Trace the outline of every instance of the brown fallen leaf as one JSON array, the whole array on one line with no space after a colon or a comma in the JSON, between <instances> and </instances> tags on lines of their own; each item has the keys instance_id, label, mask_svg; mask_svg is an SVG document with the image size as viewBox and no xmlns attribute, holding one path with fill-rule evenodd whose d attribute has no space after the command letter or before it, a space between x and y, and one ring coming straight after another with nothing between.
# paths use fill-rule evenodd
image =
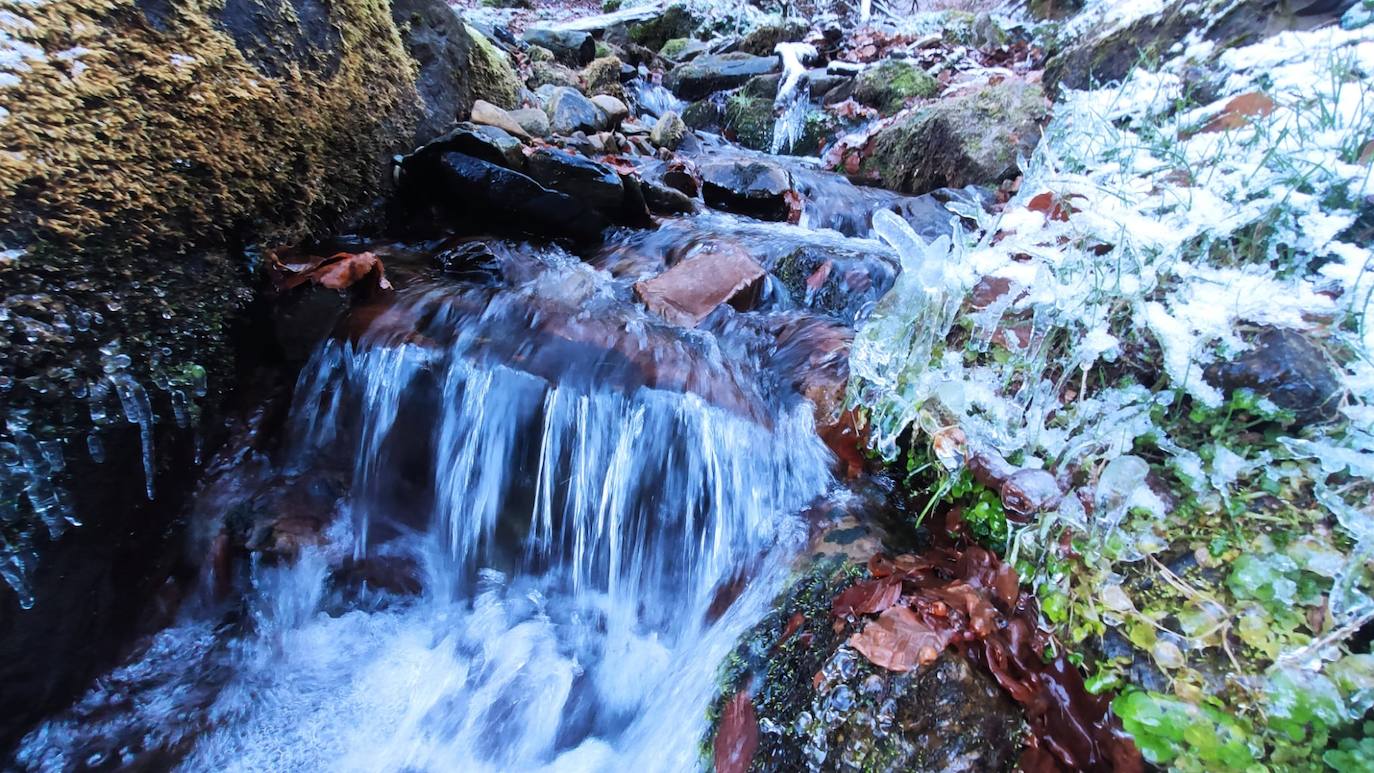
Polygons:
<instances>
[{"instance_id":1,"label":"brown fallen leaf","mask_svg":"<svg viewBox=\"0 0 1374 773\"><path fill-rule=\"evenodd\" d=\"M1274 111L1275 104L1271 98L1261 92L1250 92L1236 97L1229 101L1219 114L1213 117L1199 133L1215 133L1240 128L1250 123L1251 119L1268 115Z\"/></svg>"},{"instance_id":2,"label":"brown fallen leaf","mask_svg":"<svg viewBox=\"0 0 1374 773\"><path fill-rule=\"evenodd\" d=\"M907 672L919 665L926 665L936 660L951 640L952 631L935 629L925 624L908 607L892 606L884 611L877 620L869 622L863 630L849 639L849 644L873 664L895 672Z\"/></svg>"},{"instance_id":3,"label":"brown fallen leaf","mask_svg":"<svg viewBox=\"0 0 1374 773\"><path fill-rule=\"evenodd\" d=\"M1048 191L1035 195L1027 204L1028 209L1043 213L1050 220L1062 222L1068 221L1070 215L1077 211L1070 203L1067 198L1061 198Z\"/></svg>"},{"instance_id":4,"label":"brown fallen leaf","mask_svg":"<svg viewBox=\"0 0 1374 773\"><path fill-rule=\"evenodd\" d=\"M888 609L899 599L902 590L901 579L895 575L858 583L847 589L832 601L832 613L837 617L845 617L862 614L878 614Z\"/></svg>"},{"instance_id":5,"label":"brown fallen leaf","mask_svg":"<svg viewBox=\"0 0 1374 773\"><path fill-rule=\"evenodd\" d=\"M385 277L382 261L371 251L356 253L339 252L327 257L313 257L303 261L286 263L273 254L269 270L274 283L279 291L290 290L308 282L334 290L347 289L365 280L372 284L368 289L391 290L391 285Z\"/></svg>"},{"instance_id":6,"label":"brown fallen leaf","mask_svg":"<svg viewBox=\"0 0 1374 773\"><path fill-rule=\"evenodd\" d=\"M805 281L805 285L810 292L818 291L824 284L829 277L833 267L833 262L827 258Z\"/></svg>"},{"instance_id":7,"label":"brown fallen leaf","mask_svg":"<svg viewBox=\"0 0 1374 773\"><path fill-rule=\"evenodd\" d=\"M716 773L746 773L751 763L758 746L758 730L756 714L749 695L741 690L724 707L714 745L714 764Z\"/></svg>"}]
</instances>

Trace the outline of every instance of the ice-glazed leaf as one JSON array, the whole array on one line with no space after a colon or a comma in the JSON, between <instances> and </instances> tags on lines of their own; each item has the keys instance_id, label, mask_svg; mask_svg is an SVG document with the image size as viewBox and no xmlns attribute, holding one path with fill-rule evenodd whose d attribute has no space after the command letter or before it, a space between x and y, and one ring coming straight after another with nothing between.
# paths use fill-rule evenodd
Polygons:
<instances>
[{"instance_id":1,"label":"ice-glazed leaf","mask_svg":"<svg viewBox=\"0 0 1374 773\"><path fill-rule=\"evenodd\" d=\"M933 662L947 646L953 633L949 630L938 630L925 624L908 607L892 606L882 613L878 619L867 624L861 632L851 637L848 643L874 664L891 671L902 672L909 671L918 666Z\"/></svg>"}]
</instances>

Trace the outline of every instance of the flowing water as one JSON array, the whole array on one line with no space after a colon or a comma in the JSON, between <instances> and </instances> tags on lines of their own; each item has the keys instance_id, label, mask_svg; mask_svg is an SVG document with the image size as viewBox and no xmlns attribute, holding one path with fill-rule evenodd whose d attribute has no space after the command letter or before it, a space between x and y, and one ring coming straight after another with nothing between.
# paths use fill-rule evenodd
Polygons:
<instances>
[{"instance_id":1,"label":"flowing water","mask_svg":"<svg viewBox=\"0 0 1374 773\"><path fill-rule=\"evenodd\" d=\"M309 489L328 473L341 483L321 539L306 541L295 561L260 560L250 568L245 604L190 603L178 623L158 633L142 656L103 678L79 704L28 736L17 759L29 769L176 765L185 770L687 770L696 766L716 669L743 629L762 615L802 542L801 510L830 486L831 454L817 438L810 405L791 392L777 371L792 355L761 332L792 311L739 315L691 332L657 321L628 300L629 284L556 249L493 243L475 269L460 277L420 271L385 304L356 311L344 334L323 344L301 373L291 410L288 445L272 463L236 463L202 495L210 510L229 511L263 487ZM389 571L415 578L418 584L350 581ZM612 264L635 244L628 238L601 258Z\"/></svg>"}]
</instances>

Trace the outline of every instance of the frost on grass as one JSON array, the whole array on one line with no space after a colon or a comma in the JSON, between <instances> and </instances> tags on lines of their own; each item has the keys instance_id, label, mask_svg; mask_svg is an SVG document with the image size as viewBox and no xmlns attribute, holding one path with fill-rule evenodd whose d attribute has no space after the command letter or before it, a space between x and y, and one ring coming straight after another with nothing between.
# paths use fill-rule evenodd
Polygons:
<instances>
[{"instance_id":1,"label":"frost on grass","mask_svg":"<svg viewBox=\"0 0 1374 773\"><path fill-rule=\"evenodd\" d=\"M1374 760L1352 727L1374 701L1374 660L1354 651L1357 630L1374 619L1374 509L1374 262L1368 241L1374 132L1374 28L1284 33L1260 44L1226 51L1189 39L1156 71L1136 71L1117 87L1065 94L1015 196L1000 213L966 212L979 228L929 246L898 222L880 224L879 233L902 254L905 272L855 341L851 401L867 408L877 452L915 472L931 468L933 436L959 426L971 447L995 450L1021 466L1049 468L1076 490L1053 512L1011 534L1003 547L1038 588L1046 617L1080 652L1100 689L1121 686L1144 670L1156 677L1123 693L1118 709L1152 761L1189 768L1266 763L1280 768ZM1206 376L1208 367L1243 355L1258 330L1295 330L1318 347L1342 387L1337 419L1307 426L1259 394L1223 390ZM1194 97L1198 66L1214 68L1207 104ZM953 488L912 478L942 495Z\"/></svg>"}]
</instances>

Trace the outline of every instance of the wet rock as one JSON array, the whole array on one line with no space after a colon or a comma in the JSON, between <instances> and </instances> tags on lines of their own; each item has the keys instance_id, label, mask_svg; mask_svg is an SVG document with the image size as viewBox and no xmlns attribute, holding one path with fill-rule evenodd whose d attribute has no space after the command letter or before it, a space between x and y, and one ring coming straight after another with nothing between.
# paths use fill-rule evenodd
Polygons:
<instances>
[{"instance_id":1,"label":"wet rock","mask_svg":"<svg viewBox=\"0 0 1374 773\"><path fill-rule=\"evenodd\" d=\"M874 67L866 69L856 77L854 83L853 98L860 103L877 109L885 115L894 113L905 107L908 101L918 98L934 97L940 90L940 84L923 69L913 63L901 60L889 59Z\"/></svg>"},{"instance_id":2,"label":"wet rock","mask_svg":"<svg viewBox=\"0 0 1374 773\"><path fill-rule=\"evenodd\" d=\"M726 54L701 56L672 70L664 80L664 85L681 98L692 100L699 99L714 92L739 86L753 77L779 71L782 67L777 56L762 57L740 52Z\"/></svg>"},{"instance_id":3,"label":"wet rock","mask_svg":"<svg viewBox=\"0 0 1374 773\"><path fill-rule=\"evenodd\" d=\"M454 119L467 115L473 103L472 85L463 74L469 69L474 45L461 19L447 4L428 0L397 0L391 7L391 14L397 27L405 30L403 41L410 56L417 64L416 90L421 106L418 129L420 142L446 132Z\"/></svg>"},{"instance_id":4,"label":"wet rock","mask_svg":"<svg viewBox=\"0 0 1374 773\"><path fill-rule=\"evenodd\" d=\"M634 284L636 295L649 309L670 322L687 327L694 327L719 306L727 303L740 310L747 310L757 297L766 271L743 250L732 244L723 244L719 249L700 252L678 263L658 277Z\"/></svg>"},{"instance_id":5,"label":"wet rock","mask_svg":"<svg viewBox=\"0 0 1374 773\"><path fill-rule=\"evenodd\" d=\"M673 150L679 146L688 132L687 126L677 113L670 110L658 119L650 133L650 142L656 146Z\"/></svg>"},{"instance_id":6,"label":"wet rock","mask_svg":"<svg viewBox=\"0 0 1374 773\"><path fill-rule=\"evenodd\" d=\"M476 130L478 134L486 138L490 144L499 150L504 161L504 165L510 168L520 170L525 166L524 144L521 140L497 126L477 126Z\"/></svg>"},{"instance_id":7,"label":"wet rock","mask_svg":"<svg viewBox=\"0 0 1374 773\"><path fill-rule=\"evenodd\" d=\"M830 603L848 584L843 560L827 559L811 569L787 590L774 611L744 636L725 669L725 699L747 682L760 729L759 744L749 770L997 771L1011 769L1021 750L1022 714L991 677L973 667L965 657L947 649L927 666L899 674L875 667L847 645L832 625Z\"/></svg>"},{"instance_id":8,"label":"wet rock","mask_svg":"<svg viewBox=\"0 0 1374 773\"><path fill-rule=\"evenodd\" d=\"M713 208L768 220L786 220L790 214L789 194L793 194L791 177L784 167L761 160L719 160L701 164L699 170L702 181L702 193L707 204Z\"/></svg>"},{"instance_id":9,"label":"wet rock","mask_svg":"<svg viewBox=\"0 0 1374 773\"><path fill-rule=\"evenodd\" d=\"M563 193L547 189L532 178L499 165L457 152L444 152L430 168L403 168L402 184L412 197L424 198L432 196L456 216L477 219L486 224L499 223L511 229L549 236L566 236L589 240L598 238L607 221L585 202Z\"/></svg>"},{"instance_id":10,"label":"wet rock","mask_svg":"<svg viewBox=\"0 0 1374 773\"><path fill-rule=\"evenodd\" d=\"M861 321L892 285L898 272L894 261L881 255L810 244L799 244L777 260L770 269L786 290L793 303L850 323Z\"/></svg>"},{"instance_id":11,"label":"wet rock","mask_svg":"<svg viewBox=\"0 0 1374 773\"><path fill-rule=\"evenodd\" d=\"M555 148L546 147L539 149L528 158L527 167L530 176L546 187L573 197L591 207L604 211L613 211L620 207L624 196L624 190L619 175L608 166Z\"/></svg>"},{"instance_id":12,"label":"wet rock","mask_svg":"<svg viewBox=\"0 0 1374 773\"><path fill-rule=\"evenodd\" d=\"M545 27L535 27L526 31L521 38L527 43L539 46L551 52L555 60L568 66L579 67L586 65L595 57L595 41L589 32L569 30L557 30Z\"/></svg>"},{"instance_id":13,"label":"wet rock","mask_svg":"<svg viewBox=\"0 0 1374 773\"><path fill-rule=\"evenodd\" d=\"M509 111L508 116L517 123L528 136L535 137L547 137L552 131L547 113L543 110L536 108L523 108Z\"/></svg>"},{"instance_id":14,"label":"wet rock","mask_svg":"<svg viewBox=\"0 0 1374 773\"><path fill-rule=\"evenodd\" d=\"M697 202L680 191L658 182L641 179L641 188L646 204L654 213L668 215L689 214L698 211Z\"/></svg>"},{"instance_id":15,"label":"wet rock","mask_svg":"<svg viewBox=\"0 0 1374 773\"><path fill-rule=\"evenodd\" d=\"M514 139L497 128L462 122L453 127L448 133L428 143L404 158L402 162L403 168L414 168L420 164L430 164L445 152L456 151L497 165L520 169L523 165L523 153L513 152L509 141Z\"/></svg>"},{"instance_id":16,"label":"wet rock","mask_svg":"<svg viewBox=\"0 0 1374 773\"><path fill-rule=\"evenodd\" d=\"M1252 343L1252 348L1230 361L1211 365L1205 371L1205 379L1229 395L1240 389L1250 389L1259 397L1268 399L1280 408L1294 412L1298 426L1335 418L1338 414L1341 389L1339 379L1322 351L1300 332L1269 327L1257 335Z\"/></svg>"},{"instance_id":17,"label":"wet rock","mask_svg":"<svg viewBox=\"0 0 1374 773\"><path fill-rule=\"evenodd\" d=\"M716 130L722 124L724 117L723 107L716 101L711 99L702 99L688 105L683 109L681 116L684 123L693 129L704 130Z\"/></svg>"},{"instance_id":18,"label":"wet rock","mask_svg":"<svg viewBox=\"0 0 1374 773\"><path fill-rule=\"evenodd\" d=\"M473 123L499 128L510 135L527 139L531 137L523 126L506 111L499 107L484 100L477 100L472 107L471 119Z\"/></svg>"},{"instance_id":19,"label":"wet rock","mask_svg":"<svg viewBox=\"0 0 1374 773\"><path fill-rule=\"evenodd\" d=\"M727 99L724 110L723 129L740 145L750 149L766 151L770 149L773 139L774 117L774 103L771 97L751 97L736 93Z\"/></svg>"},{"instance_id":20,"label":"wet rock","mask_svg":"<svg viewBox=\"0 0 1374 773\"><path fill-rule=\"evenodd\" d=\"M944 99L920 109L879 132L871 141L868 153L859 170L883 183L884 187L918 194L944 187L960 187L972 184L992 184L1015 175L1018 154L1028 158L1040 138L1041 124L1048 108L1039 86L1010 80L968 94Z\"/></svg>"},{"instance_id":21,"label":"wet rock","mask_svg":"<svg viewBox=\"0 0 1374 773\"><path fill-rule=\"evenodd\" d=\"M607 125L613 127L618 125L629 116L629 108L624 102L617 98L608 94L598 94L591 98L592 103L598 107L605 115Z\"/></svg>"},{"instance_id":22,"label":"wet rock","mask_svg":"<svg viewBox=\"0 0 1374 773\"><path fill-rule=\"evenodd\" d=\"M773 100L776 96L782 80L782 73L773 73L753 77L741 87L737 94L747 97Z\"/></svg>"},{"instance_id":23,"label":"wet rock","mask_svg":"<svg viewBox=\"0 0 1374 773\"><path fill-rule=\"evenodd\" d=\"M592 101L575 89L567 87L559 87L554 90L546 106L552 132L559 134L571 134L576 131L595 132L605 127L605 115Z\"/></svg>"}]
</instances>

